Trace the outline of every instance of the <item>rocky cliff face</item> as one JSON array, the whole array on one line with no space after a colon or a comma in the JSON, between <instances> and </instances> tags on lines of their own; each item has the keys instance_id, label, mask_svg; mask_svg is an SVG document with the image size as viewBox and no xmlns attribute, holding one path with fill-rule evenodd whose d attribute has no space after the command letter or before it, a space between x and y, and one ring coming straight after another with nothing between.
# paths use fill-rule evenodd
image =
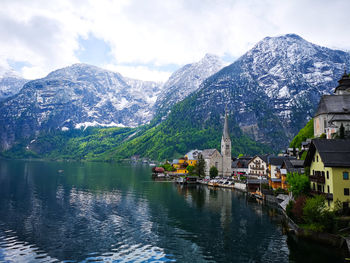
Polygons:
<instances>
[{"instance_id":1,"label":"rocky cliff face","mask_svg":"<svg viewBox=\"0 0 350 263\"><path fill-rule=\"evenodd\" d=\"M156 111L162 115L162 116L167 115L173 105L182 100L194 92L198 90L203 81L218 71L223 68L224 64L222 60L217 56L209 54L206 54L204 58L201 60L192 64L188 64L178 70L171 75L168 81L164 84L163 91L157 100L156 105Z\"/></svg>"},{"instance_id":2,"label":"rocky cliff face","mask_svg":"<svg viewBox=\"0 0 350 263\"><path fill-rule=\"evenodd\" d=\"M28 80L24 79L14 72L13 70L0 67L0 101L4 101L3 100L16 94L20 91L23 86Z\"/></svg>"},{"instance_id":3,"label":"rocky cliff face","mask_svg":"<svg viewBox=\"0 0 350 263\"><path fill-rule=\"evenodd\" d=\"M18 94L0 104L0 121L1 149L8 149L17 139L28 137L41 132L59 129L64 130L89 126L127 126L134 127L149 122L153 115L152 108L161 90L160 84L152 82L146 82L125 78L120 74L104 70L93 66L82 64L76 64L72 66L54 71L44 78L28 82Z\"/></svg>"}]
</instances>

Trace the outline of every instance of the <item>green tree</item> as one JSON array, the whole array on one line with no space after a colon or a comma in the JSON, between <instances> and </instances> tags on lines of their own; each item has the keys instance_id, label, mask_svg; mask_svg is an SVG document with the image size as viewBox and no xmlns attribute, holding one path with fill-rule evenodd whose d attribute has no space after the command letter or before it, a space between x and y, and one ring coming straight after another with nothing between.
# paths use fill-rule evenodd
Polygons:
<instances>
[{"instance_id":1,"label":"green tree","mask_svg":"<svg viewBox=\"0 0 350 263\"><path fill-rule=\"evenodd\" d=\"M195 166L188 165L186 169L189 173L189 175L194 175L195 173Z\"/></svg>"},{"instance_id":2,"label":"green tree","mask_svg":"<svg viewBox=\"0 0 350 263\"><path fill-rule=\"evenodd\" d=\"M314 132L313 118L305 125L305 127L301 129L297 135L295 136L290 144L290 147L293 147L300 148L302 142L309 138L313 138Z\"/></svg>"},{"instance_id":3,"label":"green tree","mask_svg":"<svg viewBox=\"0 0 350 263\"><path fill-rule=\"evenodd\" d=\"M195 171L194 173L201 177L204 177L205 175L205 163L204 159L200 156L197 163L196 163L195 167Z\"/></svg>"},{"instance_id":4,"label":"green tree","mask_svg":"<svg viewBox=\"0 0 350 263\"><path fill-rule=\"evenodd\" d=\"M289 173L287 175L287 179L289 187L289 191L292 192L293 196L296 198L302 195L306 195L309 193L310 189L310 183L309 179L306 175L302 174L299 174L295 172L293 174Z\"/></svg>"},{"instance_id":5,"label":"green tree","mask_svg":"<svg viewBox=\"0 0 350 263\"><path fill-rule=\"evenodd\" d=\"M218 169L214 166L213 165L210 169L209 173L211 178L216 178L214 177L218 176Z\"/></svg>"}]
</instances>

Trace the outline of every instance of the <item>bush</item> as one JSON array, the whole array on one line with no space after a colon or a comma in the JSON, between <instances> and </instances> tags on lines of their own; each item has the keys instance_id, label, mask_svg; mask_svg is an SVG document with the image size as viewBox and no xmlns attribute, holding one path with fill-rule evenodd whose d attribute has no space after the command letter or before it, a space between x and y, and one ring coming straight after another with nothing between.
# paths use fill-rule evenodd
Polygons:
<instances>
[{"instance_id":1,"label":"bush","mask_svg":"<svg viewBox=\"0 0 350 263\"><path fill-rule=\"evenodd\" d=\"M216 178L214 177L218 176L218 169L214 166L213 165L210 169L209 173L211 178Z\"/></svg>"},{"instance_id":2,"label":"bush","mask_svg":"<svg viewBox=\"0 0 350 263\"><path fill-rule=\"evenodd\" d=\"M303 223L304 221L303 214L303 210L307 199L306 196L301 196L297 198L292 208L292 218L298 223Z\"/></svg>"},{"instance_id":3,"label":"bush","mask_svg":"<svg viewBox=\"0 0 350 263\"><path fill-rule=\"evenodd\" d=\"M305 205L303 209L303 217L306 223L310 226L314 227L316 232L317 231L327 231L329 232L333 230L335 223L335 214L334 212L327 209L326 206L325 201L325 197L320 195L317 195L316 197L310 198L307 199Z\"/></svg>"}]
</instances>

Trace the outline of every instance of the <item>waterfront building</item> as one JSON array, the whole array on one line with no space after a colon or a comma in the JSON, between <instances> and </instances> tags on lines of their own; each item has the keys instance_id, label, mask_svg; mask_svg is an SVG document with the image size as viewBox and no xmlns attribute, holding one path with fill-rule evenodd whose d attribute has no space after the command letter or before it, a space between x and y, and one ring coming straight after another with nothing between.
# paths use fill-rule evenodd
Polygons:
<instances>
[{"instance_id":1,"label":"waterfront building","mask_svg":"<svg viewBox=\"0 0 350 263\"><path fill-rule=\"evenodd\" d=\"M279 156L268 156L267 160L268 166L268 174L269 186L273 188L274 189L282 188L282 179L280 170L285 160L289 159L289 157Z\"/></svg>"},{"instance_id":2,"label":"waterfront building","mask_svg":"<svg viewBox=\"0 0 350 263\"><path fill-rule=\"evenodd\" d=\"M248 174L248 162L253 158L249 156L242 156L232 161L232 172L234 176L239 176L237 177L244 176L247 174Z\"/></svg>"},{"instance_id":3,"label":"waterfront building","mask_svg":"<svg viewBox=\"0 0 350 263\"><path fill-rule=\"evenodd\" d=\"M350 171L350 140L332 139L329 140L325 139L314 139L311 143L310 147L305 160L305 167L310 167L310 179L311 189L313 194L320 194L326 196L328 207L334 207L334 203L338 200L342 203L344 208L349 208L350 198L350 181L349 177Z\"/></svg>"},{"instance_id":4,"label":"waterfront building","mask_svg":"<svg viewBox=\"0 0 350 263\"><path fill-rule=\"evenodd\" d=\"M350 77L345 71L344 74L340 80L338 81L339 85L335 88L334 95L323 95L319 103L316 113L314 117L314 137L319 137L323 134L326 134L327 139L333 138L338 132L342 124L346 133L350 134Z\"/></svg>"},{"instance_id":5,"label":"waterfront building","mask_svg":"<svg viewBox=\"0 0 350 263\"><path fill-rule=\"evenodd\" d=\"M187 160L188 165L193 166L195 166L197 164L198 160L199 157L202 152L203 151L199 150L195 149L197 150L192 150L185 155L185 159Z\"/></svg>"},{"instance_id":6,"label":"waterfront building","mask_svg":"<svg viewBox=\"0 0 350 263\"><path fill-rule=\"evenodd\" d=\"M267 161L268 155L255 155L248 163L248 172L250 175L263 176L267 176L267 170L268 166L267 165Z\"/></svg>"}]
</instances>

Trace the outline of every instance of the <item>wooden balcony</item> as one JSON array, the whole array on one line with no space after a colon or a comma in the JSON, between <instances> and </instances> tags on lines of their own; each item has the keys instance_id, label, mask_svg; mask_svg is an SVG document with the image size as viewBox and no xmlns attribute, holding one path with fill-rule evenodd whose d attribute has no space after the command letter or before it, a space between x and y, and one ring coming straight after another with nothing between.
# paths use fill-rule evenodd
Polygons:
<instances>
[{"instance_id":1,"label":"wooden balcony","mask_svg":"<svg viewBox=\"0 0 350 263\"><path fill-rule=\"evenodd\" d=\"M310 181L318 183L325 184L325 176L319 175L310 175L309 177Z\"/></svg>"},{"instance_id":2,"label":"wooden balcony","mask_svg":"<svg viewBox=\"0 0 350 263\"><path fill-rule=\"evenodd\" d=\"M333 194L331 193L325 193L320 191L312 190L309 192L314 195L322 195L328 200L333 200Z\"/></svg>"}]
</instances>

